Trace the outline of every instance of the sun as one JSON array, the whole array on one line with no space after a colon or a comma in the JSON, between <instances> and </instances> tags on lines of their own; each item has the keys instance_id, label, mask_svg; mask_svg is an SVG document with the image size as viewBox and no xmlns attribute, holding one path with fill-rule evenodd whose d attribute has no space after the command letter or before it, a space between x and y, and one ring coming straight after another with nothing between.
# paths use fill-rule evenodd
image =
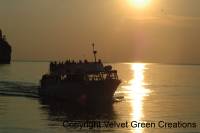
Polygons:
<instances>
[{"instance_id":1,"label":"sun","mask_svg":"<svg viewBox=\"0 0 200 133\"><path fill-rule=\"evenodd\" d=\"M149 0L130 0L130 3L136 7L138 8L142 8L146 7L149 3Z\"/></svg>"}]
</instances>

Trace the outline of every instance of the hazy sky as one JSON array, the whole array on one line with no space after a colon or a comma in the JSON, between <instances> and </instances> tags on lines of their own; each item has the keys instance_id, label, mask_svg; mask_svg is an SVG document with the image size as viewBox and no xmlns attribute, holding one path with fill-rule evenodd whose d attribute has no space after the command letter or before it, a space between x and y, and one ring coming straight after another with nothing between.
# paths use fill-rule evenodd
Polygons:
<instances>
[{"instance_id":1,"label":"hazy sky","mask_svg":"<svg viewBox=\"0 0 200 133\"><path fill-rule=\"evenodd\" d=\"M94 41L98 50L98 57L101 57L105 61L140 61L153 62L176 63L200 63L200 0L149 0L149 3L144 7L139 8L132 1L134 0L0 0L0 27L4 32L13 49L13 59L44 60L73 58L74 59L85 58L92 59L91 44Z\"/></svg>"}]
</instances>

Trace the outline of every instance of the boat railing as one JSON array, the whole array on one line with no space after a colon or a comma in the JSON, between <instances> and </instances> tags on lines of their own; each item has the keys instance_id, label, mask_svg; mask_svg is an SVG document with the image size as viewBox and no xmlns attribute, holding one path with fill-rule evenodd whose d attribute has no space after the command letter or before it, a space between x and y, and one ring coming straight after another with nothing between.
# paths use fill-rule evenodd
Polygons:
<instances>
[{"instance_id":1,"label":"boat railing","mask_svg":"<svg viewBox=\"0 0 200 133\"><path fill-rule=\"evenodd\" d=\"M117 71L113 70L114 71L105 71L93 73L90 73L86 74L88 78L89 81L93 81L106 80L114 80L112 79L117 80L118 78Z\"/></svg>"},{"instance_id":2,"label":"boat railing","mask_svg":"<svg viewBox=\"0 0 200 133\"><path fill-rule=\"evenodd\" d=\"M113 71L107 71L95 72L79 73L72 73L68 72L64 73L51 73L45 76L43 79L48 79L49 82L49 79L54 82L54 81L58 82L63 81L63 82L68 81L97 81L114 80L118 80L118 78L117 71L115 70L111 70Z\"/></svg>"}]
</instances>

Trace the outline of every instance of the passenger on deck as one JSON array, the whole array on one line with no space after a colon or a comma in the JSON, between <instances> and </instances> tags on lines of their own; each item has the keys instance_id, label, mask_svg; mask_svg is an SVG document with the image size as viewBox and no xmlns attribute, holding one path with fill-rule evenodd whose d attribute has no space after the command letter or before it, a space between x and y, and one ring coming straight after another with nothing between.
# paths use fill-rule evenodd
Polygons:
<instances>
[{"instance_id":1,"label":"passenger on deck","mask_svg":"<svg viewBox=\"0 0 200 133\"><path fill-rule=\"evenodd\" d=\"M100 58L98 61L99 64L102 64L102 62Z\"/></svg>"},{"instance_id":2,"label":"passenger on deck","mask_svg":"<svg viewBox=\"0 0 200 133\"><path fill-rule=\"evenodd\" d=\"M82 64L82 60L79 60L79 64Z\"/></svg>"},{"instance_id":3,"label":"passenger on deck","mask_svg":"<svg viewBox=\"0 0 200 133\"><path fill-rule=\"evenodd\" d=\"M88 64L88 62L85 58L84 63L87 64Z\"/></svg>"}]
</instances>

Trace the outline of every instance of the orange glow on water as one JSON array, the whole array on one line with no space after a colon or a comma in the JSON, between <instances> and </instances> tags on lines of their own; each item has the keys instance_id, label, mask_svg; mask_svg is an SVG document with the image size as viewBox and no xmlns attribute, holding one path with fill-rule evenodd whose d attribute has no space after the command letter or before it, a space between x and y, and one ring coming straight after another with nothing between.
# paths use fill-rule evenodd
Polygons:
<instances>
[{"instance_id":1,"label":"orange glow on water","mask_svg":"<svg viewBox=\"0 0 200 133\"><path fill-rule=\"evenodd\" d=\"M131 65L131 68L133 72L133 79L128 83L130 84L127 89L130 91L129 96L131 100L131 104L132 112L131 111L132 120L140 122L144 116L143 108L144 104L144 98L149 95L150 92L151 91L146 88L145 89L144 76L144 72L146 68L146 65L141 63L135 63ZM136 129L135 128L134 133L143 133L143 129Z\"/></svg>"}]
</instances>

